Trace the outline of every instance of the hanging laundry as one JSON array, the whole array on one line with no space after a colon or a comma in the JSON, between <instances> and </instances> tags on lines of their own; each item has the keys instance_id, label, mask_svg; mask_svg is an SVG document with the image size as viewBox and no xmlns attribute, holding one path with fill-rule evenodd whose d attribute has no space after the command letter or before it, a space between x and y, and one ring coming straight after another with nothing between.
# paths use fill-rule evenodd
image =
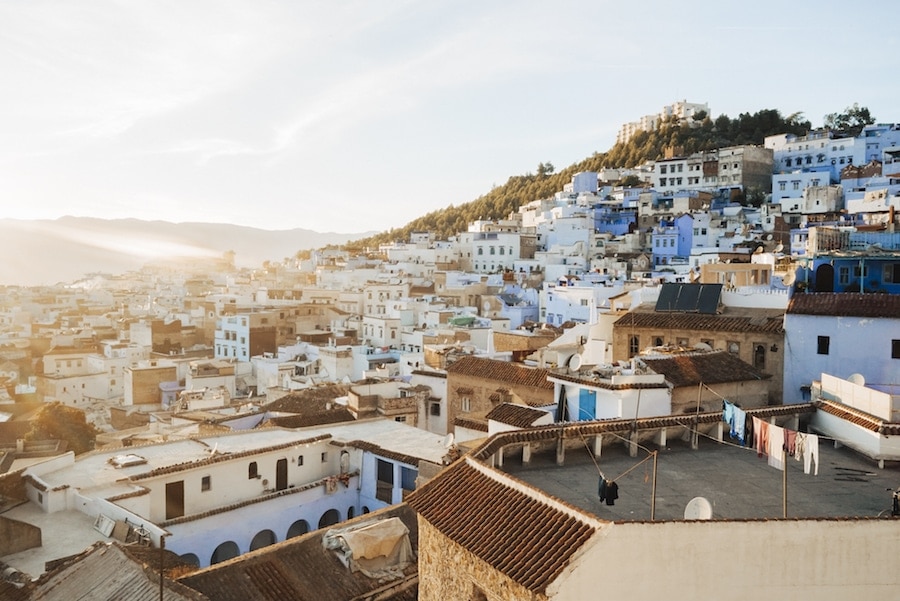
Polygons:
<instances>
[{"instance_id":1,"label":"hanging laundry","mask_svg":"<svg viewBox=\"0 0 900 601\"><path fill-rule=\"evenodd\" d=\"M737 438L742 446L745 444L746 412L738 407L734 407L733 414L733 423L731 433L732 438Z\"/></svg>"},{"instance_id":2,"label":"hanging laundry","mask_svg":"<svg viewBox=\"0 0 900 601\"><path fill-rule=\"evenodd\" d=\"M805 449L806 434L802 432L797 432L795 443L795 454L794 456L796 461L801 461L804 455Z\"/></svg>"},{"instance_id":3,"label":"hanging laundry","mask_svg":"<svg viewBox=\"0 0 900 601\"><path fill-rule=\"evenodd\" d=\"M723 421L731 426L733 432L734 414L734 405L727 400L723 400Z\"/></svg>"},{"instance_id":4,"label":"hanging laundry","mask_svg":"<svg viewBox=\"0 0 900 601\"><path fill-rule=\"evenodd\" d=\"M796 453L796 444L797 432L784 427L784 449L789 457L794 457Z\"/></svg>"},{"instance_id":5,"label":"hanging laundry","mask_svg":"<svg viewBox=\"0 0 900 601\"><path fill-rule=\"evenodd\" d=\"M768 454L769 438L768 428L770 424L759 418L753 416L753 424L755 440L755 446L757 450L758 457L762 458Z\"/></svg>"},{"instance_id":6,"label":"hanging laundry","mask_svg":"<svg viewBox=\"0 0 900 601\"><path fill-rule=\"evenodd\" d=\"M815 461L814 475L818 475L819 457L819 436L812 434L806 434L804 442L804 453L803 457L804 461L804 473L809 475L811 467L811 463Z\"/></svg>"},{"instance_id":7,"label":"hanging laundry","mask_svg":"<svg viewBox=\"0 0 900 601\"><path fill-rule=\"evenodd\" d=\"M774 424L768 424L769 443L768 448L768 465L775 468L783 471L785 469L784 456L784 429Z\"/></svg>"},{"instance_id":8,"label":"hanging laundry","mask_svg":"<svg viewBox=\"0 0 900 601\"><path fill-rule=\"evenodd\" d=\"M618 485L613 481L609 481L607 485L606 496L606 505L611 506L615 504L615 501L618 497Z\"/></svg>"}]
</instances>

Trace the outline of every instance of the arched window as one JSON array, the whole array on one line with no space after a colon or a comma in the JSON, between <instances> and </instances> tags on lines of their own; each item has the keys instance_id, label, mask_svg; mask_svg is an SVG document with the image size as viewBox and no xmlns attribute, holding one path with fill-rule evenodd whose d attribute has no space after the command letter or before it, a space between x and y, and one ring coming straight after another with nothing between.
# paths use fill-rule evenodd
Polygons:
<instances>
[{"instance_id":1,"label":"arched window","mask_svg":"<svg viewBox=\"0 0 900 601\"><path fill-rule=\"evenodd\" d=\"M258 477L258 465L255 461L249 463L248 470L248 479L254 479Z\"/></svg>"}]
</instances>

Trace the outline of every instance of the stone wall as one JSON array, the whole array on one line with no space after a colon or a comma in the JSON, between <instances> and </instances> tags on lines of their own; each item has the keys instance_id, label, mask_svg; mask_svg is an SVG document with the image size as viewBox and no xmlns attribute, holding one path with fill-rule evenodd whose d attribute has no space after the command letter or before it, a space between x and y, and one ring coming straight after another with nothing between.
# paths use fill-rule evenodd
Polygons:
<instances>
[{"instance_id":1,"label":"stone wall","mask_svg":"<svg viewBox=\"0 0 900 601\"><path fill-rule=\"evenodd\" d=\"M419 551L418 555L419 585L419 601L464 601L480 599L494 601L519 601L525 599L532 601L546 601L548 596L533 593L464 549L464 548L443 535L423 519L418 517L418 533ZM515 541L510 540L511 552Z\"/></svg>"}]
</instances>

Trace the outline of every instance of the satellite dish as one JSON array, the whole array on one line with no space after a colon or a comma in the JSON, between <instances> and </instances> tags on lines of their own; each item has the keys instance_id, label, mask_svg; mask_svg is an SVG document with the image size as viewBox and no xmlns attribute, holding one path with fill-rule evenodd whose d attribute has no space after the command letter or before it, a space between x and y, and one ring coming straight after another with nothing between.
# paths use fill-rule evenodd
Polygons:
<instances>
[{"instance_id":1,"label":"satellite dish","mask_svg":"<svg viewBox=\"0 0 900 601\"><path fill-rule=\"evenodd\" d=\"M448 449L453 446L454 442L454 433L449 433L442 439L442 446Z\"/></svg>"},{"instance_id":2,"label":"satellite dish","mask_svg":"<svg viewBox=\"0 0 900 601\"><path fill-rule=\"evenodd\" d=\"M796 279L796 271L792 269L783 276L782 281L785 286L792 286Z\"/></svg>"},{"instance_id":3,"label":"satellite dish","mask_svg":"<svg viewBox=\"0 0 900 601\"><path fill-rule=\"evenodd\" d=\"M764 252L764 249L762 245L758 246L757 246L753 252L753 254L760 254Z\"/></svg>"},{"instance_id":4,"label":"satellite dish","mask_svg":"<svg viewBox=\"0 0 900 601\"><path fill-rule=\"evenodd\" d=\"M709 501L703 497L695 497L689 501L684 510L684 520L708 520L712 518L712 507Z\"/></svg>"},{"instance_id":5,"label":"satellite dish","mask_svg":"<svg viewBox=\"0 0 900 601\"><path fill-rule=\"evenodd\" d=\"M779 243L775 246L774 251L775 253L779 253L783 252L784 249L784 245L781 243Z\"/></svg>"},{"instance_id":6,"label":"satellite dish","mask_svg":"<svg viewBox=\"0 0 900 601\"><path fill-rule=\"evenodd\" d=\"M580 370L583 364L583 357L579 354L574 354L569 358L568 366L570 370L576 371Z\"/></svg>"},{"instance_id":7,"label":"satellite dish","mask_svg":"<svg viewBox=\"0 0 900 601\"><path fill-rule=\"evenodd\" d=\"M858 373L854 373L847 378L848 381L859 386L865 386L865 379L863 375Z\"/></svg>"},{"instance_id":8,"label":"satellite dish","mask_svg":"<svg viewBox=\"0 0 900 601\"><path fill-rule=\"evenodd\" d=\"M712 347L709 344L701 342L699 342L692 346L694 348L698 350L708 351L712 351Z\"/></svg>"}]
</instances>

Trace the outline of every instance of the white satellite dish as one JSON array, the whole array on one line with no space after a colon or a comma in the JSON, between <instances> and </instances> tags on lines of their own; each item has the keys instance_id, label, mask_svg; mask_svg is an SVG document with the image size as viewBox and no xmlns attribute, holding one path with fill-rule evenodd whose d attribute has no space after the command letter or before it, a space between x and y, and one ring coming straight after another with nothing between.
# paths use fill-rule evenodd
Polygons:
<instances>
[{"instance_id":1,"label":"white satellite dish","mask_svg":"<svg viewBox=\"0 0 900 601\"><path fill-rule=\"evenodd\" d=\"M708 520L712 518L712 507L709 501L703 497L695 497L689 501L684 510L684 520Z\"/></svg>"},{"instance_id":2,"label":"white satellite dish","mask_svg":"<svg viewBox=\"0 0 900 601\"><path fill-rule=\"evenodd\" d=\"M579 354L575 354L570 357L568 364L569 370L576 371L580 370L583 364L583 357Z\"/></svg>"},{"instance_id":3,"label":"white satellite dish","mask_svg":"<svg viewBox=\"0 0 900 601\"><path fill-rule=\"evenodd\" d=\"M448 449L453 446L454 442L454 433L449 433L442 439L442 446Z\"/></svg>"},{"instance_id":4,"label":"white satellite dish","mask_svg":"<svg viewBox=\"0 0 900 601\"><path fill-rule=\"evenodd\" d=\"M848 381L859 386L865 386L865 378L862 374L858 373L854 373L847 378Z\"/></svg>"},{"instance_id":5,"label":"white satellite dish","mask_svg":"<svg viewBox=\"0 0 900 601\"><path fill-rule=\"evenodd\" d=\"M775 246L774 251L776 253L781 253L784 249L784 245L781 243L779 243Z\"/></svg>"},{"instance_id":6,"label":"white satellite dish","mask_svg":"<svg viewBox=\"0 0 900 601\"><path fill-rule=\"evenodd\" d=\"M792 269L783 276L782 281L785 286L792 286L796 279L796 271Z\"/></svg>"}]
</instances>

